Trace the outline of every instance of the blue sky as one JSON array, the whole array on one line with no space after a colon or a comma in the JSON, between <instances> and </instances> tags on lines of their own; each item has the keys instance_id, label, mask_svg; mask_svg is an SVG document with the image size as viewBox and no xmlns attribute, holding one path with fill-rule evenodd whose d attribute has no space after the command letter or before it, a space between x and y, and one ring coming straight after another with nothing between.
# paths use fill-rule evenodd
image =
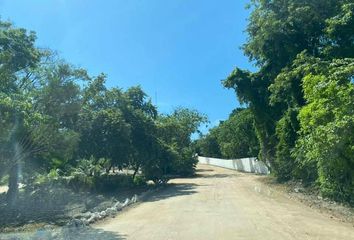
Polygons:
<instances>
[{"instance_id":1,"label":"blue sky","mask_svg":"<svg viewBox=\"0 0 354 240\"><path fill-rule=\"evenodd\" d=\"M178 105L195 109L207 114L212 125L228 117L229 113L238 105L234 92L223 88L220 81L228 76L235 66L251 69L253 68L239 48L247 40L244 32L249 11L244 8L248 1L244 0L124 0L0 0L0 15L2 20L9 20L17 26L37 32L39 47L47 47L57 51L62 58L75 65L88 69L91 75L97 75L102 72L108 74L107 85L125 88L140 84L150 96L161 112L169 112Z\"/></svg>"}]
</instances>

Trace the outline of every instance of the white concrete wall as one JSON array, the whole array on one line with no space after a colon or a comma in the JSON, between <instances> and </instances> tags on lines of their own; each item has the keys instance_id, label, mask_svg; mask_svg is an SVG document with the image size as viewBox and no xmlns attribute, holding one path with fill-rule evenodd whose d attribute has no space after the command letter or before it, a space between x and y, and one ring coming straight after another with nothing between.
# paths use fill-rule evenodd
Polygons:
<instances>
[{"instance_id":1,"label":"white concrete wall","mask_svg":"<svg viewBox=\"0 0 354 240\"><path fill-rule=\"evenodd\" d=\"M264 163L260 161L255 158L251 158L231 159L224 159L205 157L198 156L198 161L203 164L208 164L210 165L222 167L239 171L246 172L261 174L269 174L269 171L267 167Z\"/></svg>"}]
</instances>

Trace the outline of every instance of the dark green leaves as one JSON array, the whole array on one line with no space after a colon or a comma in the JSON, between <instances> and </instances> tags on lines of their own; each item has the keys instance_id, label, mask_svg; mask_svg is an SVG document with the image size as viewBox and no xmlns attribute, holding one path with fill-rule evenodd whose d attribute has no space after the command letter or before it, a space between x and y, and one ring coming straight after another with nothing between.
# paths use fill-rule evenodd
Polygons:
<instances>
[{"instance_id":1,"label":"dark green leaves","mask_svg":"<svg viewBox=\"0 0 354 240\"><path fill-rule=\"evenodd\" d=\"M354 197L353 165L353 134L344 134L353 132L353 69L354 47L354 6L352 1L344 0L252 0L250 6L252 10L247 29L248 39L243 48L246 55L260 68L254 73L236 68L223 83L225 87L234 89L240 102L248 105L254 116L255 127L260 145L260 158L270 163L274 174L281 180L300 178L308 183L318 183L323 194L339 200L351 201Z\"/></svg>"}]
</instances>

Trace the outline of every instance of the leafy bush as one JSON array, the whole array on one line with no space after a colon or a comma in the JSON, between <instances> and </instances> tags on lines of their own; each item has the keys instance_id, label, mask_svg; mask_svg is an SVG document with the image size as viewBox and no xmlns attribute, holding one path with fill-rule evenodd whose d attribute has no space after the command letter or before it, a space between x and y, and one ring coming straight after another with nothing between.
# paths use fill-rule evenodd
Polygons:
<instances>
[{"instance_id":1,"label":"leafy bush","mask_svg":"<svg viewBox=\"0 0 354 240\"><path fill-rule=\"evenodd\" d=\"M194 156L194 151L190 148L184 148L178 157L176 157L172 163L170 174L173 174L183 176L191 176L193 175L195 171L196 165L198 161L196 156Z\"/></svg>"},{"instance_id":2,"label":"leafy bush","mask_svg":"<svg viewBox=\"0 0 354 240\"><path fill-rule=\"evenodd\" d=\"M136 186L133 180L133 179L130 175L122 174L117 174L113 175L107 174L102 174L104 175L96 176L94 178L94 187L96 191L113 191L120 188L128 188Z\"/></svg>"},{"instance_id":3,"label":"leafy bush","mask_svg":"<svg viewBox=\"0 0 354 240\"><path fill-rule=\"evenodd\" d=\"M142 186L146 185L146 181L147 182L144 176L135 176L135 178L133 180L134 185L137 186Z\"/></svg>"},{"instance_id":4,"label":"leafy bush","mask_svg":"<svg viewBox=\"0 0 354 240\"><path fill-rule=\"evenodd\" d=\"M318 177L317 181L323 195L341 201L348 201L354 204L354 135L352 134L354 131L354 85L351 81L354 74L354 60L335 60L329 63L322 62L322 74L315 75L311 74L307 75L303 80L304 93L308 104L300 110L299 117L301 128L300 137L296 145L296 151L294 154L302 163L316 164Z\"/></svg>"}]
</instances>

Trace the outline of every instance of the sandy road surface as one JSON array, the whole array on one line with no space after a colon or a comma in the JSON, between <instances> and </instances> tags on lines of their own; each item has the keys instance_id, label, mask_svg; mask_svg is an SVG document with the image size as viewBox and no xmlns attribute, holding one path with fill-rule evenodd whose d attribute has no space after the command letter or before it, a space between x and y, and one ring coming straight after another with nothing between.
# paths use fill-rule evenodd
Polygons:
<instances>
[{"instance_id":1,"label":"sandy road surface","mask_svg":"<svg viewBox=\"0 0 354 240\"><path fill-rule=\"evenodd\" d=\"M195 240L200 239L260 239L265 240L272 239L299 239L303 240L310 239L330 240L354 239L354 227L350 224L331 219L330 216L312 209L300 203L290 199L284 194L274 191L256 180L259 176L240 173L230 170L203 165L198 165L198 178L176 179L172 181L173 185L157 193L139 205L120 214L114 218L100 223L94 227L105 232L116 233L119 238L140 240L144 239L159 240L176 239L180 240L189 239Z\"/></svg>"}]
</instances>

